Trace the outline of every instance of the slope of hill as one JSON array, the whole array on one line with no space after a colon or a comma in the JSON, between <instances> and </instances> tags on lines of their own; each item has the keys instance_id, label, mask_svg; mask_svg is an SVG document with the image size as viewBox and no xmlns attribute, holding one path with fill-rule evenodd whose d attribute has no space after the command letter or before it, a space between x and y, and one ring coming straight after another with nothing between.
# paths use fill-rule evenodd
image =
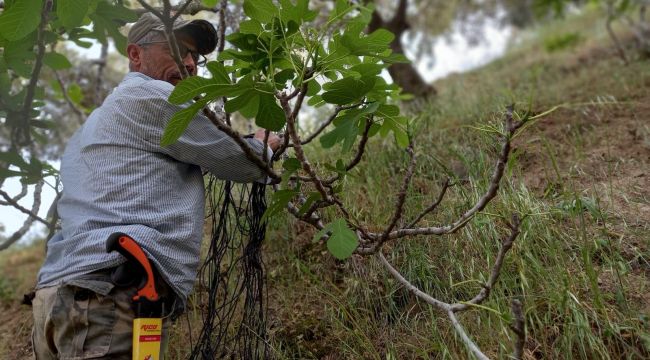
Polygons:
<instances>
[{"instance_id":1,"label":"slope of hill","mask_svg":"<svg viewBox=\"0 0 650 360\"><path fill-rule=\"evenodd\" d=\"M515 212L526 216L521 234L507 258L503 273L484 308L465 313L459 318L478 345L492 358L507 358L512 346L510 302L514 296L523 299L528 334L524 358L637 359L650 357L650 99L650 62L638 59L623 67L604 30L604 21L592 12L543 26L503 58L470 73L454 75L435 83L441 94L417 114L416 134L419 174L409 192L426 203L437 195L442 179L455 175L458 185L452 188L439 211L423 221L431 225L444 223L460 214L486 188L495 152L495 139L485 126L500 124L505 106L515 102L518 109L543 115L517 137L514 151L498 197L460 233L443 238L407 240L389 245L389 259L410 280L435 297L450 301L472 298L486 277L505 229L503 220ZM272 224L266 249L270 306L269 317L274 355L281 359L356 359L469 358L446 317L419 301L391 279L375 258L354 257L345 262L334 261L322 243L312 241L313 229L281 217ZM0 252L0 359L29 357L30 308L19 305L23 293L29 290L44 253L42 244ZM389 220L401 175L404 152L376 140L366 158L368 163L351 180L348 202L362 220L381 225ZM169 359L187 356L187 321L195 332L201 315L192 311L174 327ZM423 205L409 202L407 215L417 214Z\"/></svg>"}]
</instances>

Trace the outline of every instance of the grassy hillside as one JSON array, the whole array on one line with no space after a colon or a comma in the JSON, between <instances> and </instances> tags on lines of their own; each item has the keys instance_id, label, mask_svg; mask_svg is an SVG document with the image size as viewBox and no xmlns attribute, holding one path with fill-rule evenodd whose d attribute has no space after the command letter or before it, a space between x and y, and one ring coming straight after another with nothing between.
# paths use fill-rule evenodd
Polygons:
<instances>
[{"instance_id":1,"label":"grassy hillside","mask_svg":"<svg viewBox=\"0 0 650 360\"><path fill-rule=\"evenodd\" d=\"M507 258L501 277L484 308L464 313L459 318L470 335L491 358L506 358L511 353L510 302L514 296L523 299L528 335L525 358L640 359L650 355L650 61L637 60L623 67L605 33L603 20L591 13L545 25L528 36L505 57L478 70L449 77L434 84L441 94L417 112L418 175L413 184L405 218L411 218L437 197L442 179L452 175L456 183L438 211L423 220L423 225L444 224L456 218L484 192L495 156L496 140L484 127L501 123L505 106L514 102L521 111L531 106L536 115L555 109L520 133L498 197L460 233L440 238L415 238L389 244L385 252L388 259L411 281L430 294L445 301L469 300L478 290L496 256L500 239L508 232L503 222L515 212L526 216L521 234ZM271 225L266 252L270 306L269 318L273 352L279 359L453 359L470 357L445 316L410 295L388 275L375 258L354 257L342 263L330 257L323 243L312 243L313 229L283 217ZM18 305L23 292L29 289L42 258L43 245L0 252L0 358L23 358L29 355L30 308ZM376 140L367 153L365 165L350 180L348 204L366 224L384 224L389 220L405 164L406 154L389 143ZM182 317L175 326L169 358L183 358L187 353L187 320ZM196 331L200 314L191 311L187 318Z\"/></svg>"},{"instance_id":2,"label":"grassy hillside","mask_svg":"<svg viewBox=\"0 0 650 360\"><path fill-rule=\"evenodd\" d=\"M523 298L529 337L525 349L527 358L577 358L590 359L647 358L650 353L650 142L650 63L638 60L626 67L621 65L597 15L590 13L547 25L502 59L471 73L456 75L435 83L441 94L421 111L416 131L419 176L409 191L412 198L405 218L411 218L437 197L441 181L450 173L461 174L460 184L452 189L441 209L425 220L425 225L445 224L461 215L485 190L495 155L496 141L492 134L476 129L501 123L505 106L513 102L522 110L530 105L536 114L561 106L520 133L499 196L459 234L440 238L416 238L391 244L386 252L389 260L411 281L441 300L467 300L477 293L494 260L500 239L508 232L503 221L515 212L527 215L513 251L509 254L501 278L485 306L492 310L478 309L460 316L469 333L489 356L505 359L511 352L512 334L508 328L511 298ZM331 259L322 243L311 243L313 230L287 220L270 237L270 295L275 347L279 358L322 358L333 359L468 358L468 353L454 333L446 317L409 294L390 277L376 259L355 257L343 263ZM366 165L351 182L348 204L366 224L385 224L389 221L406 164L404 152L376 141L368 153Z\"/></svg>"}]
</instances>

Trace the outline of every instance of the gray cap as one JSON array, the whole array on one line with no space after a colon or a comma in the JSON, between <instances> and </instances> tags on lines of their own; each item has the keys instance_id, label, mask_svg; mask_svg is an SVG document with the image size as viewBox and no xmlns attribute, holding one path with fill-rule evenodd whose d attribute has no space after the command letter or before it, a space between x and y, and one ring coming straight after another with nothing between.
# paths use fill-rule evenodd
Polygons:
<instances>
[{"instance_id":1,"label":"gray cap","mask_svg":"<svg viewBox=\"0 0 650 360\"><path fill-rule=\"evenodd\" d=\"M174 23L173 28L175 32L181 31L187 34L195 40L198 52L203 55L210 53L216 48L217 40L217 34L213 25L205 20L184 20L179 16ZM128 35L128 43L136 44L147 34L152 31L164 32L165 28L164 24L158 17L151 13L147 12L141 16L135 24L130 29Z\"/></svg>"}]
</instances>

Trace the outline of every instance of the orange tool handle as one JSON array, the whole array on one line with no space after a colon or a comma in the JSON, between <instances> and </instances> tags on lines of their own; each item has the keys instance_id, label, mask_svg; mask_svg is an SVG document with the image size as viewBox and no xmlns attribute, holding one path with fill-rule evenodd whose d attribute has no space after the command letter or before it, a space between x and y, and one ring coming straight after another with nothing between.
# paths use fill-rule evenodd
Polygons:
<instances>
[{"instance_id":1,"label":"orange tool handle","mask_svg":"<svg viewBox=\"0 0 650 360\"><path fill-rule=\"evenodd\" d=\"M155 287L153 271L150 263L144 252L134 239L123 233L113 233L107 241L107 251L110 252L116 250L125 257L140 264L146 273L146 282L144 286L138 290L137 294L133 298L134 302L143 297L151 301L156 301L160 298Z\"/></svg>"}]
</instances>

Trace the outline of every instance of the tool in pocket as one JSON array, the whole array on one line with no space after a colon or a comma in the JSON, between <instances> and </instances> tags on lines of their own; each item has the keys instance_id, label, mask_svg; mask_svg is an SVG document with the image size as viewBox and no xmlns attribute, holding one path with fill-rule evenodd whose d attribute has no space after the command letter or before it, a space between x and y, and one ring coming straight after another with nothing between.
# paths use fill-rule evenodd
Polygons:
<instances>
[{"instance_id":1,"label":"tool in pocket","mask_svg":"<svg viewBox=\"0 0 650 360\"><path fill-rule=\"evenodd\" d=\"M128 259L131 265L135 264L145 276L144 283L139 285L137 292L133 299L133 306L135 313L133 324L133 345L132 360L147 360L160 359L162 332L162 326L163 302L156 289L153 269L145 253L133 238L123 233L114 233L107 239L107 252L117 251Z\"/></svg>"}]
</instances>

